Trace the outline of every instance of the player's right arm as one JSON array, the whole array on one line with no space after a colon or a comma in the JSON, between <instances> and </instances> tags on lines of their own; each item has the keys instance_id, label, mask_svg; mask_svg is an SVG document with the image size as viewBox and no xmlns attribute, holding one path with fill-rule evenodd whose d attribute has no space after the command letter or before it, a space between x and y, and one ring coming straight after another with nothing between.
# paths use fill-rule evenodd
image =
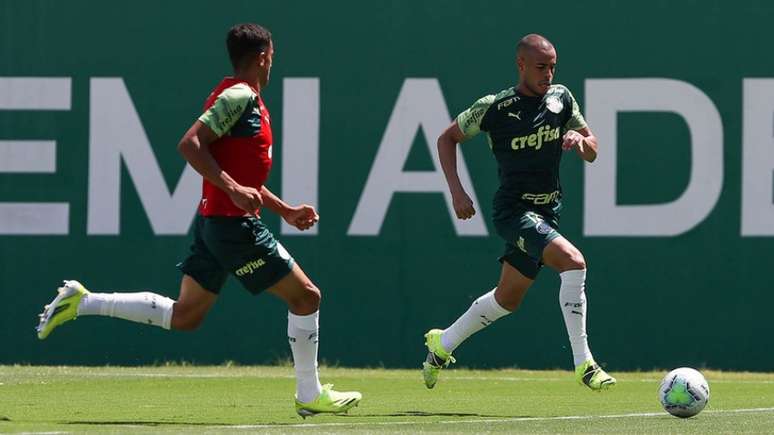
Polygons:
<instances>
[{"instance_id":1,"label":"player's right arm","mask_svg":"<svg viewBox=\"0 0 774 435\"><path fill-rule=\"evenodd\" d=\"M439 158L453 200L453 204L457 217L461 219L468 219L475 215L475 210L471 199L460 182L457 169L456 149L457 145L471 138L480 132L482 122L487 111L496 98L492 95L488 95L475 102L471 107L459 114L449 127L439 136L437 143Z\"/></svg>"},{"instance_id":2,"label":"player's right arm","mask_svg":"<svg viewBox=\"0 0 774 435\"><path fill-rule=\"evenodd\" d=\"M453 201L453 205L456 215L460 219L468 219L475 215L475 210L472 201L462 185L459 178L457 168L456 149L457 145L465 140L465 137L455 120L439 137L437 143L439 158Z\"/></svg>"},{"instance_id":3,"label":"player's right arm","mask_svg":"<svg viewBox=\"0 0 774 435\"><path fill-rule=\"evenodd\" d=\"M261 194L254 188L240 185L225 171L219 165L210 152L209 146L220 137L209 127L198 118L181 139L178 145L178 150L192 167L207 180L228 194L234 204L249 213L256 213L262 204Z\"/></svg>"},{"instance_id":4,"label":"player's right arm","mask_svg":"<svg viewBox=\"0 0 774 435\"><path fill-rule=\"evenodd\" d=\"M210 152L210 145L231 130L247 108L254 104L255 95L246 84L238 84L222 91L215 101L194 123L184 135L178 145L178 150L193 168L207 180L227 194L235 205L249 213L255 214L263 203L261 194L256 188L240 185L225 171L221 168Z\"/></svg>"}]
</instances>

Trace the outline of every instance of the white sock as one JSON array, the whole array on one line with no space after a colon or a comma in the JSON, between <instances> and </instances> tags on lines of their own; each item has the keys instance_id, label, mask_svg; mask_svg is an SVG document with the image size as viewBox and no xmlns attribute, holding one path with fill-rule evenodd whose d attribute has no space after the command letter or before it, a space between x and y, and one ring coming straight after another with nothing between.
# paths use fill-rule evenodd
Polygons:
<instances>
[{"instance_id":1,"label":"white sock","mask_svg":"<svg viewBox=\"0 0 774 435\"><path fill-rule=\"evenodd\" d=\"M81 299L78 309L78 315L97 315L113 317L161 327L165 329L170 329L173 310L174 300L151 292L140 292L138 293L89 293Z\"/></svg>"},{"instance_id":2,"label":"white sock","mask_svg":"<svg viewBox=\"0 0 774 435\"><path fill-rule=\"evenodd\" d=\"M314 400L318 397L322 390L319 380L317 363L319 328L319 311L309 315L301 316L288 312L288 337L293 357L297 382L296 397L301 402L309 402Z\"/></svg>"},{"instance_id":3,"label":"white sock","mask_svg":"<svg viewBox=\"0 0 774 435\"><path fill-rule=\"evenodd\" d=\"M445 329L441 338L441 342L444 348L448 352L452 352L465 340L473 334L488 326L496 320L510 313L510 312L498 304L494 297L495 289L494 289L478 298L465 313L456 320L452 325Z\"/></svg>"},{"instance_id":4,"label":"white sock","mask_svg":"<svg viewBox=\"0 0 774 435\"><path fill-rule=\"evenodd\" d=\"M587 342L586 323L586 315L587 309L586 304L585 285L586 269L581 270L571 270L560 273L561 283L559 294L559 300L570 342L575 366L577 366L587 360L592 359L592 355Z\"/></svg>"}]
</instances>

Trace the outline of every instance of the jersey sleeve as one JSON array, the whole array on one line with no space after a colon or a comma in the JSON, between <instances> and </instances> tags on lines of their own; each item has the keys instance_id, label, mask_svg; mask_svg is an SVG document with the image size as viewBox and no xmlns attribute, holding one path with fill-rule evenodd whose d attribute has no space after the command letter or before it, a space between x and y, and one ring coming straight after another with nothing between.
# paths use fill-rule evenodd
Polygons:
<instances>
[{"instance_id":1,"label":"jersey sleeve","mask_svg":"<svg viewBox=\"0 0 774 435\"><path fill-rule=\"evenodd\" d=\"M482 122L486 113L495 100L495 95L488 95L479 99L470 107L458 115L456 119L458 126L464 135L466 139L472 138L482 130Z\"/></svg>"},{"instance_id":2,"label":"jersey sleeve","mask_svg":"<svg viewBox=\"0 0 774 435\"><path fill-rule=\"evenodd\" d=\"M565 123L564 128L566 130L580 130L586 128L587 124L582 114L579 106L576 100L572 94L568 89L566 95L569 101L570 113L568 121Z\"/></svg>"},{"instance_id":3,"label":"jersey sleeve","mask_svg":"<svg viewBox=\"0 0 774 435\"><path fill-rule=\"evenodd\" d=\"M225 90L218 96L216 100L198 119L207 126L219 137L221 137L230 131L243 114L245 110L250 104L255 97L249 87L243 84L238 84Z\"/></svg>"}]
</instances>

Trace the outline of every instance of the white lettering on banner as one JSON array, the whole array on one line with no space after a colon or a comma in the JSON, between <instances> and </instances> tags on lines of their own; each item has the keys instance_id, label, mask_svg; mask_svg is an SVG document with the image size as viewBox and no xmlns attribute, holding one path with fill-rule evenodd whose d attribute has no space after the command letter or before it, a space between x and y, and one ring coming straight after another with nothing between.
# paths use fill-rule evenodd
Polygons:
<instances>
[{"instance_id":1,"label":"white lettering on banner","mask_svg":"<svg viewBox=\"0 0 774 435\"><path fill-rule=\"evenodd\" d=\"M585 166L584 235L589 236L674 236L687 232L702 222L713 209L719 197L723 181L723 130L720 116L714 104L701 90L683 81L656 78L652 79L586 79L585 96L586 116L592 129L599 140L601 150L595 163ZM689 184L680 197L671 202L652 205L618 205L616 201L617 185L617 116L618 112L673 112L683 117L690 131L691 161ZM652 144L654 148L665 144Z\"/></svg>"},{"instance_id":2,"label":"white lettering on banner","mask_svg":"<svg viewBox=\"0 0 774 435\"><path fill-rule=\"evenodd\" d=\"M661 78L636 78L628 79L590 79L586 81L586 115L601 144L599 159L585 168L584 236L674 236L687 232L701 223L715 207L723 184L723 129L717 108L703 92L687 82ZM168 188L134 105L121 78L91 78L90 83L87 234L120 234L121 163L126 167L155 234L185 234L189 229L200 197L200 176L186 164L174 190ZM456 219L434 146L436 137L451 120L437 79L406 79L397 99L348 230L348 235L378 236L394 193L403 192L441 192L457 235L487 236L487 230L480 213L465 223ZM619 112L674 112L684 119L690 131L691 163L689 182L684 192L672 202L646 205L617 205L617 116ZM741 235L745 237L774 236L774 78L743 79L743 153L742 160ZM318 207L320 118L319 77L283 79L282 197L293 203L306 202ZM0 77L0 111L71 110L71 78ZM0 235L69 235L69 202L0 202ZM56 173L58 144L52 138L28 140L0 139L0 173ZM422 130L436 170L428 171L402 171L418 129ZM480 211L464 160L458 150L458 169L461 180ZM283 223L283 235L316 234L317 230L301 233Z\"/></svg>"},{"instance_id":3,"label":"white lettering on banner","mask_svg":"<svg viewBox=\"0 0 774 435\"><path fill-rule=\"evenodd\" d=\"M125 164L155 234L175 235L187 233L196 211L200 197L201 178L190 165L186 165L174 192L170 194L131 98L121 78L92 78L90 84L89 186L87 224L87 233L94 235L116 235L120 233L120 199L121 161Z\"/></svg>"},{"instance_id":4,"label":"white lettering on banner","mask_svg":"<svg viewBox=\"0 0 774 435\"><path fill-rule=\"evenodd\" d=\"M743 79L743 132L741 232L741 236L774 236L774 79Z\"/></svg>"},{"instance_id":5,"label":"white lettering on banner","mask_svg":"<svg viewBox=\"0 0 774 435\"><path fill-rule=\"evenodd\" d=\"M435 147L436 139L451 122L439 83L436 79L410 79L405 80L390 118L354 215L348 230L348 235L363 236L378 236L393 196L396 192L433 192L442 193L447 205L449 216L458 235L467 236L484 236L488 234L472 184L463 157L457 149L457 161L459 177L479 213L466 222L457 219L454 211L452 197L447 188ZM432 171L402 171L416 133L421 128L424 134L425 141L436 169Z\"/></svg>"},{"instance_id":6,"label":"white lettering on banner","mask_svg":"<svg viewBox=\"0 0 774 435\"><path fill-rule=\"evenodd\" d=\"M319 134L319 113L320 109L319 92L319 78L284 78L283 83L282 129L282 199L292 205L305 203L318 208ZM302 235L309 236L318 234L319 223L306 231L299 230L283 220L281 224L281 234L286 235Z\"/></svg>"},{"instance_id":7,"label":"white lettering on banner","mask_svg":"<svg viewBox=\"0 0 774 435\"><path fill-rule=\"evenodd\" d=\"M5 173L56 173L56 141L12 140L0 140L0 172Z\"/></svg>"},{"instance_id":8,"label":"white lettering on banner","mask_svg":"<svg viewBox=\"0 0 774 435\"><path fill-rule=\"evenodd\" d=\"M71 107L71 78L0 77L0 110L60 110L69 111ZM0 235L65 235L69 233L69 203L63 202L18 203L0 202ZM56 140L1 140L0 145L0 173L56 173Z\"/></svg>"}]
</instances>

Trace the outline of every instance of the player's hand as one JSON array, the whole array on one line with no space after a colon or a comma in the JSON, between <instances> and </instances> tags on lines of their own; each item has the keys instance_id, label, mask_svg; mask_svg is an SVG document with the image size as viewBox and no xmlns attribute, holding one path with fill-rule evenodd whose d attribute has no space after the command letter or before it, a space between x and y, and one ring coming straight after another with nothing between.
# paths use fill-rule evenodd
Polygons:
<instances>
[{"instance_id":1,"label":"player's hand","mask_svg":"<svg viewBox=\"0 0 774 435\"><path fill-rule=\"evenodd\" d=\"M319 220L319 216L314 207L306 204L304 204L294 207L292 207L286 212L282 216L286 222L302 231L310 228L316 224Z\"/></svg>"},{"instance_id":2,"label":"player's hand","mask_svg":"<svg viewBox=\"0 0 774 435\"><path fill-rule=\"evenodd\" d=\"M229 197L236 206L249 213L254 215L258 213L263 203L263 198L259 191L255 188L243 186L239 186L228 193Z\"/></svg>"},{"instance_id":3,"label":"player's hand","mask_svg":"<svg viewBox=\"0 0 774 435\"><path fill-rule=\"evenodd\" d=\"M457 217L464 220L469 219L476 214L472 201L465 191L461 191L452 193L453 201L453 206Z\"/></svg>"},{"instance_id":4,"label":"player's hand","mask_svg":"<svg viewBox=\"0 0 774 435\"><path fill-rule=\"evenodd\" d=\"M562 149L566 151L571 149L576 148L581 152L583 152L584 140L585 137L577 131L573 130L569 130L564 134L563 138Z\"/></svg>"}]
</instances>

